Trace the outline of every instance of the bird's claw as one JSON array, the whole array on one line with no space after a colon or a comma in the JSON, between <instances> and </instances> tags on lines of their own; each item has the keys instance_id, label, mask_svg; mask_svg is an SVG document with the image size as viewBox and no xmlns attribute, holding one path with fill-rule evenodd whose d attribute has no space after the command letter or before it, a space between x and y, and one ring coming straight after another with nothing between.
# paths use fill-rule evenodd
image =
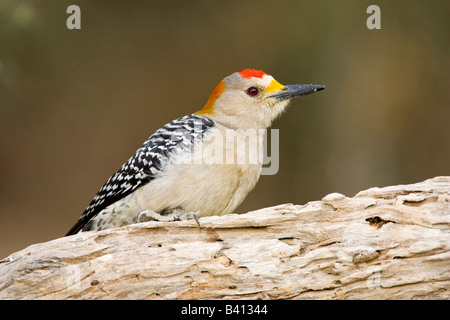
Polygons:
<instances>
[{"instance_id":1,"label":"bird's claw","mask_svg":"<svg viewBox=\"0 0 450 320\"><path fill-rule=\"evenodd\" d=\"M142 210L137 214L136 218L137 222L156 221L165 222L178 221L182 221L194 219L200 228L200 223L198 218L195 213L191 212L186 212L178 210L175 210L168 214L162 215L153 211L149 210Z\"/></svg>"}]
</instances>

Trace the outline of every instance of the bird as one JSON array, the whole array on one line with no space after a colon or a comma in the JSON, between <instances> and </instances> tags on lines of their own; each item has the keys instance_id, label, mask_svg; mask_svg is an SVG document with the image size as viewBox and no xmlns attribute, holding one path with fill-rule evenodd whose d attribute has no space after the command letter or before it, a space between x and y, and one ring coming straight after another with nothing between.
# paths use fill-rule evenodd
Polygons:
<instances>
[{"instance_id":1,"label":"bird","mask_svg":"<svg viewBox=\"0 0 450 320\"><path fill-rule=\"evenodd\" d=\"M224 78L215 88L204 106L198 111L179 118L163 126L148 138L129 160L124 163L103 185L73 227L67 232L66 236L75 234L81 231L96 231L123 226L149 220L162 221L171 221L195 219L200 227L199 218L207 216L228 214L233 212L243 201L259 180L262 167L262 144L264 131L270 127L274 119L281 115L293 98L313 93L325 89L324 85L303 84L283 85L262 70L250 69L243 69Z\"/></svg>"}]
</instances>

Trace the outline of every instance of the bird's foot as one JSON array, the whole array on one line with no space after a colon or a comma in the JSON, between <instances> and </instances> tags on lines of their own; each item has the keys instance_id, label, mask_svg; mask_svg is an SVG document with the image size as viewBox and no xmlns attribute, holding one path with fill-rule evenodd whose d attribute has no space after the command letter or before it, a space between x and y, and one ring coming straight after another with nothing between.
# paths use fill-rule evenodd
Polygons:
<instances>
[{"instance_id":1,"label":"bird's foot","mask_svg":"<svg viewBox=\"0 0 450 320\"><path fill-rule=\"evenodd\" d=\"M195 213L191 212L187 212L176 209L171 212L166 214L160 214L150 210L143 210L138 213L136 218L137 222L156 221L162 222L181 221L195 219L196 223L200 228L200 223Z\"/></svg>"}]
</instances>

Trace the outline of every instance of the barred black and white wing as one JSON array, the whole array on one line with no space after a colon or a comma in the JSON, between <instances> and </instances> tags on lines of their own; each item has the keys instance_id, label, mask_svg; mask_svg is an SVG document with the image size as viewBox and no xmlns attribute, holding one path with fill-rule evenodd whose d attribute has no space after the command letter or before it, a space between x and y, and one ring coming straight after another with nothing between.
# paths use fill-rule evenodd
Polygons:
<instances>
[{"instance_id":1,"label":"barred black and white wing","mask_svg":"<svg viewBox=\"0 0 450 320\"><path fill-rule=\"evenodd\" d=\"M184 147L191 149L192 145L201 140L203 135L208 129L214 125L214 121L198 115L191 114L175 120L167 124L155 132L117 172L107 180L107 181L100 189L75 225L69 231L66 235L70 235L75 234L81 230L88 224L90 220L110 205L122 199L147 183L152 180L159 171L163 169L175 148Z\"/></svg>"}]
</instances>

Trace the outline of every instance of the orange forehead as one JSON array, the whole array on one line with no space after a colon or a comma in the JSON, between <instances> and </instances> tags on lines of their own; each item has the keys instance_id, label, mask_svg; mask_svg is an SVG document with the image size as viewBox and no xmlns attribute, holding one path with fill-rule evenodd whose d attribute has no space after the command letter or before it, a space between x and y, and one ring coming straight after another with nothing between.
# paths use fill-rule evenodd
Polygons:
<instances>
[{"instance_id":1,"label":"orange forehead","mask_svg":"<svg viewBox=\"0 0 450 320\"><path fill-rule=\"evenodd\" d=\"M242 77L247 78L255 77L257 78L261 78L265 75L267 75L266 73L261 70L249 69L245 69L239 72L239 73Z\"/></svg>"}]
</instances>

